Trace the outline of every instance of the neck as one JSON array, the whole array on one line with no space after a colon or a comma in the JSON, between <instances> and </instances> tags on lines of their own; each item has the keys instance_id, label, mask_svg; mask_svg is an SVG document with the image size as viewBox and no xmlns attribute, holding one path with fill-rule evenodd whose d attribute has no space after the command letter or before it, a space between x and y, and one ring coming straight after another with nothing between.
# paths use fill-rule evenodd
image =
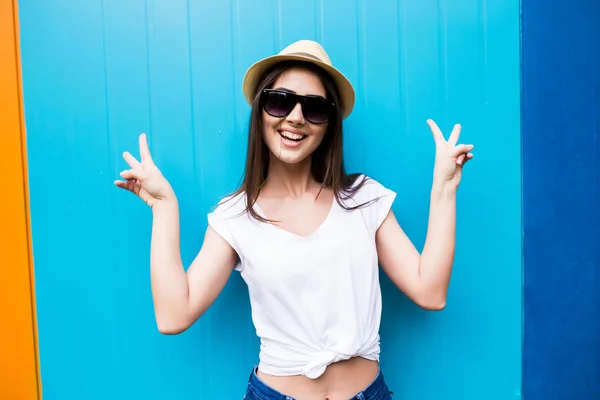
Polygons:
<instances>
[{"instance_id":1,"label":"neck","mask_svg":"<svg viewBox=\"0 0 600 400\"><path fill-rule=\"evenodd\" d=\"M271 191L294 197L299 197L314 188L317 183L312 176L311 169L311 158L309 157L301 162L296 164L289 164L282 162L275 157L271 156L269 164L268 178L265 186Z\"/></svg>"}]
</instances>

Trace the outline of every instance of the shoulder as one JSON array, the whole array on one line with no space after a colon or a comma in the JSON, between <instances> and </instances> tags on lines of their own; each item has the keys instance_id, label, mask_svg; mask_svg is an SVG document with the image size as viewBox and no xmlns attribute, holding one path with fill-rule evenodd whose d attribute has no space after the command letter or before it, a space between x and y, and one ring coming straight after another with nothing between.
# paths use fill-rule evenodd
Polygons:
<instances>
[{"instance_id":1,"label":"shoulder","mask_svg":"<svg viewBox=\"0 0 600 400\"><path fill-rule=\"evenodd\" d=\"M220 199L220 200L217 204L209 214L210 217L217 218L233 218L241 216L245 212L246 208L246 196L245 192L241 191L241 192L228 195Z\"/></svg>"},{"instance_id":2,"label":"shoulder","mask_svg":"<svg viewBox=\"0 0 600 400\"><path fill-rule=\"evenodd\" d=\"M345 205L351 209L361 210L365 218L370 229L374 233L379 228L389 213L396 197L396 193L376 179L366 175L362 174L357 176L347 190L340 196Z\"/></svg>"},{"instance_id":3,"label":"shoulder","mask_svg":"<svg viewBox=\"0 0 600 400\"><path fill-rule=\"evenodd\" d=\"M340 196L344 199L352 200L351 203L355 203L356 205L369 206L384 198L389 198L393 201L396 195L394 191L387 187L379 181L372 177L364 174L360 174L352 177L353 181L349 186Z\"/></svg>"},{"instance_id":4,"label":"shoulder","mask_svg":"<svg viewBox=\"0 0 600 400\"><path fill-rule=\"evenodd\" d=\"M246 214L246 194L242 192L223 197L212 211L209 212L207 217L209 226L234 249L240 259L235 268L236 270L240 271L243 269L241 261L243 255L240 240L240 233L244 231L243 218Z\"/></svg>"},{"instance_id":5,"label":"shoulder","mask_svg":"<svg viewBox=\"0 0 600 400\"><path fill-rule=\"evenodd\" d=\"M239 230L240 224L243 225L244 217L247 217L246 206L246 196L244 192L241 192L223 197L207 216L209 225L230 242L235 232Z\"/></svg>"}]
</instances>

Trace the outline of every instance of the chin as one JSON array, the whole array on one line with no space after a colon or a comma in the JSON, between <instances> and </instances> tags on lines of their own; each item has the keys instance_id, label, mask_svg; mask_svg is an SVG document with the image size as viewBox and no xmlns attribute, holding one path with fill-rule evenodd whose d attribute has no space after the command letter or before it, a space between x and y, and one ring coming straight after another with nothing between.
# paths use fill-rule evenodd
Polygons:
<instances>
[{"instance_id":1,"label":"chin","mask_svg":"<svg viewBox=\"0 0 600 400\"><path fill-rule=\"evenodd\" d=\"M272 156L277 160L283 163L292 165L299 164L305 161L310 158L310 153L299 152L295 151L290 151L284 148L282 149L274 148L276 149L271 149Z\"/></svg>"},{"instance_id":2,"label":"chin","mask_svg":"<svg viewBox=\"0 0 600 400\"><path fill-rule=\"evenodd\" d=\"M305 161L306 161L310 158L309 157L305 157L287 156L289 157L283 156L275 156L279 161L285 164L294 165L300 164Z\"/></svg>"}]
</instances>

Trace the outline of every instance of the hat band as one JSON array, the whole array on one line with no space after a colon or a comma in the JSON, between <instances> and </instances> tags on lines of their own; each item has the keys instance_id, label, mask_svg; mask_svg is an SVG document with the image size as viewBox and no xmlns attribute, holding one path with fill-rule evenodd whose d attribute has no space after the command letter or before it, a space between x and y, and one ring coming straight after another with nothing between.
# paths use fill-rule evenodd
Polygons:
<instances>
[{"instance_id":1,"label":"hat band","mask_svg":"<svg viewBox=\"0 0 600 400\"><path fill-rule=\"evenodd\" d=\"M296 55L305 57L314 59L320 62L324 62L321 59L316 56L313 55L313 54L301 52L295 52L293 53L289 53L286 55Z\"/></svg>"}]
</instances>

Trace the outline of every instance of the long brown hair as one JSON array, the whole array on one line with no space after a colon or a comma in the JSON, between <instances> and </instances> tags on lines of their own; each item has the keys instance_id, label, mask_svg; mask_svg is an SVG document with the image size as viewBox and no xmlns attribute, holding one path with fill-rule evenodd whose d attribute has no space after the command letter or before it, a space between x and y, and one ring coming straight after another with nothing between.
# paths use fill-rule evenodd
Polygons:
<instances>
[{"instance_id":1,"label":"long brown hair","mask_svg":"<svg viewBox=\"0 0 600 400\"><path fill-rule=\"evenodd\" d=\"M327 188L332 190L338 204L348 210L359 208L371 203L374 199L366 203L349 206L343 201L350 199L364 184L366 180L365 176L357 183L357 179L363 174L355 173L350 174L345 171L343 156L343 134L340 99L337 88L328 74L316 65L307 62L285 61L276 65L264 75L257 87L252 104L249 127L246 163L242 182L238 190L234 192L231 198L244 193L246 197L245 211L258 220L265 222L271 222L258 214L254 208L261 189L267 180L270 152L263 139L263 124L260 97L263 90L271 88L279 76L285 71L293 67L301 67L315 73L320 79L325 88L327 99L335 103L335 110L329 121L327 131L321 143L315 150L312 155L311 171L314 179L321 184L321 189Z\"/></svg>"}]
</instances>

